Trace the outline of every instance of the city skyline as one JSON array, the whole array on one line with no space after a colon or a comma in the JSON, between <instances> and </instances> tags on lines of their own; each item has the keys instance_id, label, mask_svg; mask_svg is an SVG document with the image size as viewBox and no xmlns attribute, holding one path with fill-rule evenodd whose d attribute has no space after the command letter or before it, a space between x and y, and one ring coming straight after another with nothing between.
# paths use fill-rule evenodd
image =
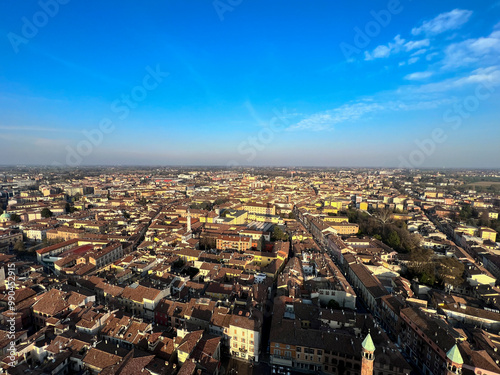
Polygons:
<instances>
[{"instance_id":1,"label":"city skyline","mask_svg":"<svg viewBox=\"0 0 500 375\"><path fill-rule=\"evenodd\" d=\"M69 166L104 165L170 165L371 167L438 168L498 168L500 130L497 123L500 76L500 1L477 4L465 1L422 4L407 0L333 4L322 0L313 7L297 1L268 4L261 1L231 1L198 2L192 7L179 2L156 2L150 7L112 2L105 4L52 1L4 6L1 18L4 38L0 51L4 58L0 67L0 130L1 164Z\"/></svg>"}]
</instances>

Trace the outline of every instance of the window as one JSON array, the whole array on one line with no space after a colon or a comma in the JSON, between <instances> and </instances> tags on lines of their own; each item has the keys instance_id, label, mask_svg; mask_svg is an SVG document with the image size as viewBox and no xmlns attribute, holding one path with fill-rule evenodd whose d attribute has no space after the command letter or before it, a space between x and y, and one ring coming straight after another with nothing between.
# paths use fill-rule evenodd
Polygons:
<instances>
[{"instance_id":1,"label":"window","mask_svg":"<svg viewBox=\"0 0 500 375\"><path fill-rule=\"evenodd\" d=\"M301 347L297 347L296 350L297 353L300 353L301 351Z\"/></svg>"},{"instance_id":2,"label":"window","mask_svg":"<svg viewBox=\"0 0 500 375\"><path fill-rule=\"evenodd\" d=\"M290 358L291 358L291 352L289 351L285 351L285 357Z\"/></svg>"},{"instance_id":3,"label":"window","mask_svg":"<svg viewBox=\"0 0 500 375\"><path fill-rule=\"evenodd\" d=\"M286 345L286 349L290 349L290 345Z\"/></svg>"},{"instance_id":4,"label":"window","mask_svg":"<svg viewBox=\"0 0 500 375\"><path fill-rule=\"evenodd\" d=\"M274 349L274 355L280 356L281 352L279 349Z\"/></svg>"},{"instance_id":5,"label":"window","mask_svg":"<svg viewBox=\"0 0 500 375\"><path fill-rule=\"evenodd\" d=\"M280 347L280 344L279 343L275 343L275 347L278 348Z\"/></svg>"},{"instance_id":6,"label":"window","mask_svg":"<svg viewBox=\"0 0 500 375\"><path fill-rule=\"evenodd\" d=\"M320 355L322 355L322 350L317 350L317 354Z\"/></svg>"}]
</instances>

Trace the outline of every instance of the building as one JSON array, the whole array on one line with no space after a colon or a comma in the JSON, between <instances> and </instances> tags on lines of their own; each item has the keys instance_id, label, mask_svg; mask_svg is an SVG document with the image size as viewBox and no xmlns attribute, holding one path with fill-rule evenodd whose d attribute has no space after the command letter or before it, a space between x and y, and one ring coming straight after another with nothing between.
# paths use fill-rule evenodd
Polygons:
<instances>
[{"instance_id":1,"label":"building","mask_svg":"<svg viewBox=\"0 0 500 375\"><path fill-rule=\"evenodd\" d=\"M361 371L361 375L373 375L374 364L374 360L375 346L369 332L368 334L362 343L362 350Z\"/></svg>"},{"instance_id":2,"label":"building","mask_svg":"<svg viewBox=\"0 0 500 375\"><path fill-rule=\"evenodd\" d=\"M275 206L271 204L248 203L243 205L243 210L247 211L250 213L260 214L267 215L276 215L276 213Z\"/></svg>"},{"instance_id":3,"label":"building","mask_svg":"<svg viewBox=\"0 0 500 375\"><path fill-rule=\"evenodd\" d=\"M19 241L23 241L23 237L22 233L12 230L3 230L1 231L0 232L0 249L6 248L10 248L11 249L14 247L15 243Z\"/></svg>"},{"instance_id":4,"label":"building","mask_svg":"<svg viewBox=\"0 0 500 375\"><path fill-rule=\"evenodd\" d=\"M216 238L216 248L220 250L233 249L242 252L249 250L252 246L252 237L248 236L239 236L225 235L221 235Z\"/></svg>"},{"instance_id":5,"label":"building","mask_svg":"<svg viewBox=\"0 0 500 375\"><path fill-rule=\"evenodd\" d=\"M457 345L456 344L447 352L446 357L447 355L447 360L446 375L458 375L462 373L463 358L462 357L459 350Z\"/></svg>"},{"instance_id":6,"label":"building","mask_svg":"<svg viewBox=\"0 0 500 375\"><path fill-rule=\"evenodd\" d=\"M496 241L497 233L496 231L490 228L486 227L480 227L478 233L479 231L479 236L484 240L491 240L489 241L495 242Z\"/></svg>"},{"instance_id":7,"label":"building","mask_svg":"<svg viewBox=\"0 0 500 375\"><path fill-rule=\"evenodd\" d=\"M246 360L258 362L259 360L259 352L261 336L261 332L263 320L260 311L259 311L253 309L249 311L240 310L237 314L233 314L230 321L228 334L229 338L230 352L232 356Z\"/></svg>"}]
</instances>

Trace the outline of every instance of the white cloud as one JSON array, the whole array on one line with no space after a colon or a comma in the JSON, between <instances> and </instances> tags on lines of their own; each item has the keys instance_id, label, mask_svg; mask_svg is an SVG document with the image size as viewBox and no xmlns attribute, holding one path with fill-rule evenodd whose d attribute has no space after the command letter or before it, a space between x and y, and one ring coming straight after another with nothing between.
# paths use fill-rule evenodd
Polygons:
<instances>
[{"instance_id":1,"label":"white cloud","mask_svg":"<svg viewBox=\"0 0 500 375\"><path fill-rule=\"evenodd\" d=\"M379 111L385 109L380 104L367 101L364 101L355 103L345 104L334 109L314 114L302 120L296 124L291 126L288 130L305 130L305 129L317 131L331 129L334 125L359 119L364 115L375 111Z\"/></svg>"},{"instance_id":2,"label":"white cloud","mask_svg":"<svg viewBox=\"0 0 500 375\"><path fill-rule=\"evenodd\" d=\"M430 77L431 75L432 77L432 72L427 71L425 72L417 72L409 74L404 77L407 80L422 80Z\"/></svg>"},{"instance_id":3,"label":"white cloud","mask_svg":"<svg viewBox=\"0 0 500 375\"><path fill-rule=\"evenodd\" d=\"M423 47L428 47L430 43L429 39L422 39L424 40L410 41L405 44L406 51L410 51L415 49L419 49Z\"/></svg>"},{"instance_id":4,"label":"white cloud","mask_svg":"<svg viewBox=\"0 0 500 375\"><path fill-rule=\"evenodd\" d=\"M432 52L434 53L431 53L426 56L426 60L429 61L431 60L436 56L440 54L436 52Z\"/></svg>"},{"instance_id":5,"label":"white cloud","mask_svg":"<svg viewBox=\"0 0 500 375\"><path fill-rule=\"evenodd\" d=\"M392 91L388 93L376 95L376 100L372 99L342 105L334 109L313 114L288 128L289 131L298 131L302 130L317 131L331 130L336 125L344 123L351 123L366 116L383 112L409 111L433 109L451 102L449 98L442 99L421 95L417 95L413 92L406 96L402 95L397 95L404 99L395 101L387 98L393 97L398 91Z\"/></svg>"},{"instance_id":6,"label":"white cloud","mask_svg":"<svg viewBox=\"0 0 500 375\"><path fill-rule=\"evenodd\" d=\"M416 63L419 59L419 57L413 57L408 60L408 65L410 65Z\"/></svg>"},{"instance_id":7,"label":"white cloud","mask_svg":"<svg viewBox=\"0 0 500 375\"><path fill-rule=\"evenodd\" d=\"M421 55L427 52L427 49L420 49L411 54L411 56L416 56Z\"/></svg>"},{"instance_id":8,"label":"white cloud","mask_svg":"<svg viewBox=\"0 0 500 375\"><path fill-rule=\"evenodd\" d=\"M500 54L500 31L496 30L486 37L472 38L458 43L454 43L448 46L445 50L445 56L443 60L443 64L445 68L456 67L472 64L480 61L484 64L491 64L497 62Z\"/></svg>"},{"instance_id":9,"label":"white cloud","mask_svg":"<svg viewBox=\"0 0 500 375\"><path fill-rule=\"evenodd\" d=\"M494 85L500 84L500 66L490 66L490 67L475 69L470 75L456 80L455 83L456 86L462 86L468 84L484 83Z\"/></svg>"},{"instance_id":10,"label":"white cloud","mask_svg":"<svg viewBox=\"0 0 500 375\"><path fill-rule=\"evenodd\" d=\"M372 52L365 51L365 60L368 61L380 58L386 58L393 54L396 54L402 51L408 52L419 48L419 53L423 53L426 51L421 47L428 47L430 43L429 39L425 39L414 41L410 41L406 42L400 35L397 35L392 42L390 42L386 45L380 45L375 48Z\"/></svg>"},{"instance_id":11,"label":"white cloud","mask_svg":"<svg viewBox=\"0 0 500 375\"><path fill-rule=\"evenodd\" d=\"M411 32L414 35L418 35L422 34L429 35L436 35L444 32L450 30L458 29L459 28L468 21L473 12L468 10L454 9L452 11L440 14L432 20L426 21L419 27L413 28Z\"/></svg>"},{"instance_id":12,"label":"white cloud","mask_svg":"<svg viewBox=\"0 0 500 375\"><path fill-rule=\"evenodd\" d=\"M369 61L378 58L385 58L390 56L391 54L399 52L405 43L405 40L400 37L400 35L398 35L394 38L394 42L389 42L388 45L380 45L375 48L372 52L365 51L365 60Z\"/></svg>"},{"instance_id":13,"label":"white cloud","mask_svg":"<svg viewBox=\"0 0 500 375\"><path fill-rule=\"evenodd\" d=\"M443 81L426 84L415 88L415 92L424 93L435 93L444 92L455 89L462 88L468 85L475 84L485 84L489 86L495 86L500 85L500 65L477 69L462 77L443 80Z\"/></svg>"}]
</instances>

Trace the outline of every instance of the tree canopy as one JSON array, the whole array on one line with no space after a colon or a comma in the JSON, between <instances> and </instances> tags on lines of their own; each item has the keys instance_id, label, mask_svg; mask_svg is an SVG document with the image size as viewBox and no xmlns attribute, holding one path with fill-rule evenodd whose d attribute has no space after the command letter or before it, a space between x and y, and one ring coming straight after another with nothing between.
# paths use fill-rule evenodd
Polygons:
<instances>
[{"instance_id":1,"label":"tree canopy","mask_svg":"<svg viewBox=\"0 0 500 375\"><path fill-rule=\"evenodd\" d=\"M53 215L52 211L48 208L47 207L42 209L41 214L42 218L49 218L53 216Z\"/></svg>"}]
</instances>

